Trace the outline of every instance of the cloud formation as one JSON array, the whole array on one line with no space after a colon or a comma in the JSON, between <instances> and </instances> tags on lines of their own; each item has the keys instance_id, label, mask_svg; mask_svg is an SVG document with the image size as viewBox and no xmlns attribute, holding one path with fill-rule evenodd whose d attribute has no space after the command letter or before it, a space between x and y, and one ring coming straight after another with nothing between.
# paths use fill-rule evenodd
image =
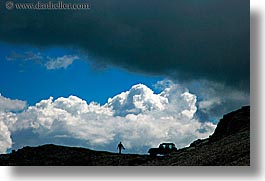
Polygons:
<instances>
[{"instance_id":1,"label":"cloud formation","mask_svg":"<svg viewBox=\"0 0 265 181\"><path fill-rule=\"evenodd\" d=\"M51 58L49 58L49 61L45 63L45 67L49 70L58 69L64 68L65 69L73 63L74 61L79 59L79 57L78 56L66 55L65 56L59 57L55 58L57 59Z\"/></svg>"},{"instance_id":2,"label":"cloud formation","mask_svg":"<svg viewBox=\"0 0 265 181\"><path fill-rule=\"evenodd\" d=\"M51 97L47 100L43 100L33 106L30 106L20 113L13 113L2 110L0 119L1 125L5 125L1 129L6 135L1 141L4 143L1 149L9 148L11 139L10 135L13 135L13 148L17 148L22 146L48 143L63 144L75 146L82 146L97 149L115 151L116 144L121 140L129 152L146 153L148 147L155 146L164 141L173 142L179 147L183 147L187 145L195 139L199 138L206 137L213 132L215 125L209 122L202 122L195 118L197 97L186 89L176 84L172 84L166 87L159 94L155 94L151 89L142 84L135 85L129 90L110 98L106 104L100 105L94 102L89 103L75 96L70 96L67 98L62 97L55 99ZM19 138L15 134L20 133Z\"/></svg>"},{"instance_id":3,"label":"cloud formation","mask_svg":"<svg viewBox=\"0 0 265 181\"><path fill-rule=\"evenodd\" d=\"M10 137L11 136L10 131L9 131L7 126L5 125L1 119L0 120L0 134L1 132L0 137L0 153L5 153L8 148L11 148L12 144L12 141Z\"/></svg>"},{"instance_id":4,"label":"cloud formation","mask_svg":"<svg viewBox=\"0 0 265 181\"><path fill-rule=\"evenodd\" d=\"M0 95L0 112L14 112L22 110L26 107L27 104L26 101L16 100L18 99L13 100L5 97L1 95L1 92Z\"/></svg>"},{"instance_id":5,"label":"cloud formation","mask_svg":"<svg viewBox=\"0 0 265 181\"><path fill-rule=\"evenodd\" d=\"M233 87L226 86L226 85L221 83L210 81L202 80L198 80L200 81L195 81L184 84L183 86L187 87L193 94L197 95L198 99L196 105L198 109L196 113L195 117L199 117L198 119L202 121L207 121L215 119L216 123L223 115L241 107L242 106L250 104L250 97L249 93L245 90L239 90Z\"/></svg>"},{"instance_id":6,"label":"cloud formation","mask_svg":"<svg viewBox=\"0 0 265 181\"><path fill-rule=\"evenodd\" d=\"M6 60L9 61L15 61L19 60L24 61L32 61L37 63L41 63L43 61L43 57L40 52L36 53L35 53L31 51L27 51L23 53L20 53L13 51L7 56L6 55Z\"/></svg>"},{"instance_id":7,"label":"cloud formation","mask_svg":"<svg viewBox=\"0 0 265 181\"><path fill-rule=\"evenodd\" d=\"M0 41L15 44L24 44L42 48L51 46L72 47L79 49L92 58L88 60L103 65L112 65L121 67L131 71L165 76L182 81L203 79L221 82L225 84L249 91L249 78L250 72L249 49L249 0L233 0L229 1L211 0L196 1L192 0L165 1L159 0L154 1L144 0L119 0L113 1L101 0L91 2L92 8L88 11L22 11L8 11L1 5L0 24L6 25L0 27Z\"/></svg>"},{"instance_id":8,"label":"cloud formation","mask_svg":"<svg viewBox=\"0 0 265 181\"><path fill-rule=\"evenodd\" d=\"M42 65L48 69L49 70L62 69L60 68L66 69L75 61L81 59L76 55L66 55L58 57L52 57L52 58L39 52L25 51L27 52L20 53L13 51L6 57L7 62L8 61L20 61L24 62L31 61Z\"/></svg>"},{"instance_id":9,"label":"cloud formation","mask_svg":"<svg viewBox=\"0 0 265 181\"><path fill-rule=\"evenodd\" d=\"M17 120L16 113L25 109L27 105L28 104L24 101L18 100L17 99L13 100L5 97L1 95L1 92L0 95L0 153L5 153L8 148L11 148L12 145L11 134L10 128L15 124Z\"/></svg>"}]
</instances>

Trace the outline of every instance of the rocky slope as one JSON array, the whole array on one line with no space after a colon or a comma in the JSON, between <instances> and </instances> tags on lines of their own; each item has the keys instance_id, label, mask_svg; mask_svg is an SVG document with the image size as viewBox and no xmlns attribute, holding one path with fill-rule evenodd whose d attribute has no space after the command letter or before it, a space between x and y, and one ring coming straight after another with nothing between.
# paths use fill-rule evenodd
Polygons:
<instances>
[{"instance_id":1,"label":"rocky slope","mask_svg":"<svg viewBox=\"0 0 265 181\"><path fill-rule=\"evenodd\" d=\"M79 165L102 166L104 165L115 166L121 165L122 166L128 165L133 166L139 165L150 166L168 166L213 165L217 166L224 165L235 165L246 166L250 165L250 107L246 106L238 110L225 115L219 122L213 135L206 139L194 141L189 147L181 149L169 155L165 156L151 157L147 155L125 154L121 155L114 153L90 150L82 148L58 146L56 145L45 145L37 147L25 147L9 154L0 155L0 165Z\"/></svg>"}]
</instances>

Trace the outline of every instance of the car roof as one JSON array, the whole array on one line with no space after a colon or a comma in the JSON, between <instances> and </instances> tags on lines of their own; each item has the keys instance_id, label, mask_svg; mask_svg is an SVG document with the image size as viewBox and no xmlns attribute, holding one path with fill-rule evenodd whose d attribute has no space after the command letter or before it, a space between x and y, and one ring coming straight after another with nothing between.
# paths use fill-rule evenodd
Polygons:
<instances>
[{"instance_id":1,"label":"car roof","mask_svg":"<svg viewBox=\"0 0 265 181\"><path fill-rule=\"evenodd\" d=\"M162 143L159 145L176 145L173 143Z\"/></svg>"}]
</instances>

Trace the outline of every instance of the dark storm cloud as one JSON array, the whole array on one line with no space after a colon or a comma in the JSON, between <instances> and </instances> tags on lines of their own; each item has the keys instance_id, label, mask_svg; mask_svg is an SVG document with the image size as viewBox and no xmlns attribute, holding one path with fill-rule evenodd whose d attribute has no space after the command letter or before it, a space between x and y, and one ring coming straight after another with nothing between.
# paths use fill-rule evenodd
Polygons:
<instances>
[{"instance_id":1,"label":"dark storm cloud","mask_svg":"<svg viewBox=\"0 0 265 181\"><path fill-rule=\"evenodd\" d=\"M55 11L5 10L3 0L0 12L0 41L9 43L22 44L27 44L40 47L55 46L75 47L80 49L100 64L119 66L132 71L150 74L167 76L174 79L183 80L205 79L223 82L234 86L248 88L249 82L249 4L249 0L174 0L91 0L91 10L67 11Z\"/></svg>"}]
</instances>

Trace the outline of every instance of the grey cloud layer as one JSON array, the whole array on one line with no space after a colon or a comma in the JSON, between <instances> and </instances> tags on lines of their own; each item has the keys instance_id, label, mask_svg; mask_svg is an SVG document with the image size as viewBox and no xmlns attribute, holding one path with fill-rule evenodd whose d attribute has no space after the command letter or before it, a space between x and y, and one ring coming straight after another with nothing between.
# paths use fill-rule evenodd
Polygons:
<instances>
[{"instance_id":1,"label":"grey cloud layer","mask_svg":"<svg viewBox=\"0 0 265 181\"><path fill-rule=\"evenodd\" d=\"M41 47L52 46L74 47L80 49L93 58L90 60L102 64L108 64L122 67L132 71L166 76L183 81L203 78L209 80L224 82L229 85L246 88L249 92L249 0L231 0L227 1L217 0L179 0L175 1L149 0L115 0L111 1L105 0L91 1L91 10L87 11L15 11L8 11L1 8L0 19L0 41L9 43L24 44Z\"/></svg>"}]
</instances>

